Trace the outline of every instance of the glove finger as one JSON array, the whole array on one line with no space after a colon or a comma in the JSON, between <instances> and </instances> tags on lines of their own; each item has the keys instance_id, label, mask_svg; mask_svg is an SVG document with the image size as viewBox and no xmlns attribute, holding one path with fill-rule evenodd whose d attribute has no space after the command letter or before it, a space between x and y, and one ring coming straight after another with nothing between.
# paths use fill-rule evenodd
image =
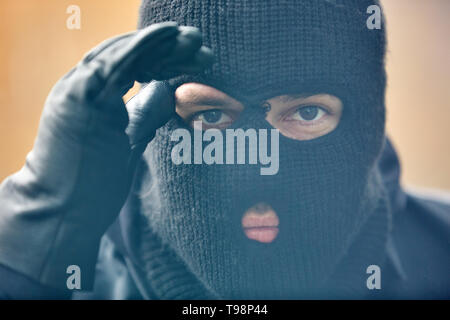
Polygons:
<instances>
[{"instance_id":1,"label":"glove finger","mask_svg":"<svg viewBox=\"0 0 450 320\"><path fill-rule=\"evenodd\" d=\"M214 61L214 57L212 51L208 47L202 46L200 50L197 51L193 58L187 61L181 62L180 63L168 66L165 70L168 74L177 74L175 75L184 74L195 74L199 73L205 69L211 67Z\"/></svg>"},{"instance_id":2,"label":"glove finger","mask_svg":"<svg viewBox=\"0 0 450 320\"><path fill-rule=\"evenodd\" d=\"M117 45L101 55L102 65L102 69L104 72L103 77L113 84L120 83L122 78L133 82L137 67L143 67L149 68L160 63L161 59L169 53L176 44L179 31L175 23L170 22L153 25L136 33L129 41L126 45L117 49ZM137 62L141 61L146 56L148 64L143 66L139 66Z\"/></svg>"},{"instance_id":3,"label":"glove finger","mask_svg":"<svg viewBox=\"0 0 450 320\"><path fill-rule=\"evenodd\" d=\"M122 61L139 54L141 49L147 49L153 45L157 44L162 41L171 39L175 40L179 32L177 24L174 22L164 22L160 23L154 24L144 29L137 31L135 31L106 40L89 52L82 61L84 63L88 63L95 59L108 60L109 64L116 65L121 64Z\"/></svg>"},{"instance_id":4,"label":"glove finger","mask_svg":"<svg viewBox=\"0 0 450 320\"><path fill-rule=\"evenodd\" d=\"M132 146L142 143L146 145L153 137L156 129L164 125L175 113L175 103L173 93L165 82L157 81L152 81L141 89L138 94L133 97L125 104L129 115L129 123L126 132L128 135Z\"/></svg>"},{"instance_id":5,"label":"glove finger","mask_svg":"<svg viewBox=\"0 0 450 320\"><path fill-rule=\"evenodd\" d=\"M159 59L159 63L152 63L153 56L143 57L139 63L139 71L135 79L140 82L147 82L153 79L167 79L181 73L177 70L177 66L184 64L192 65L192 60L194 60L197 53L201 48L202 41L201 34L197 28L191 27L180 27L180 32L176 39L176 43L174 46L170 43L167 42L162 45L170 45L170 48L161 47L157 49L163 51L165 58ZM197 68L196 72L200 72L203 68ZM160 58L163 54L159 54Z\"/></svg>"},{"instance_id":6,"label":"glove finger","mask_svg":"<svg viewBox=\"0 0 450 320\"><path fill-rule=\"evenodd\" d=\"M85 97L93 98L99 93L106 95L121 96L132 86L136 77L136 61L140 57L145 55L149 57L148 61L152 64L157 64L159 60L175 46L176 42L176 37L179 33L176 23L172 22L166 22L152 25L142 30L113 38L104 42L87 54L71 75L72 77L71 81L77 82L77 93ZM155 54L159 54L161 57L156 57Z\"/></svg>"},{"instance_id":7,"label":"glove finger","mask_svg":"<svg viewBox=\"0 0 450 320\"><path fill-rule=\"evenodd\" d=\"M193 58L196 52L201 48L202 44L202 37L200 32L197 28L191 27L180 27L180 32L175 39L177 40L176 45L167 57L162 60L163 65L168 65L175 64L178 62L182 62Z\"/></svg>"}]
</instances>

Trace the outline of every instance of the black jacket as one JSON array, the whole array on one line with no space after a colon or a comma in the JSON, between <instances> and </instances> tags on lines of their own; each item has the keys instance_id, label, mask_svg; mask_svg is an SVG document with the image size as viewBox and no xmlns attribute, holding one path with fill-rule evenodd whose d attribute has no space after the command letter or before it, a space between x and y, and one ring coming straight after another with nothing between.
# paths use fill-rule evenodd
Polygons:
<instances>
[{"instance_id":1,"label":"black jacket","mask_svg":"<svg viewBox=\"0 0 450 320\"><path fill-rule=\"evenodd\" d=\"M385 185L389 191L393 212L393 227L387 247L387 261L381 272L381 288L377 294L370 297L386 299L450 299L450 197L438 201L404 192L399 183L400 169L398 158L392 145L387 141L379 162ZM130 205L125 204L118 218L102 239L97 265L94 290L89 292L78 291L74 292L63 292L44 286L5 266L0 265L0 299L37 298L112 299L158 299L142 280L144 276L136 262L135 251L137 238L133 232L133 215L137 214Z\"/></svg>"}]
</instances>

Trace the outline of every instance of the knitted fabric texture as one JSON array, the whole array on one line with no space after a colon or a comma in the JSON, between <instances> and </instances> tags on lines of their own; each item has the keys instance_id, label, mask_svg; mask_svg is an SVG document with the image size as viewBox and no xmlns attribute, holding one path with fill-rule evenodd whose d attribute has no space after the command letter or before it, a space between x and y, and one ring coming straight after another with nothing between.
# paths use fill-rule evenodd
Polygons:
<instances>
[{"instance_id":1,"label":"knitted fabric texture","mask_svg":"<svg viewBox=\"0 0 450 320\"><path fill-rule=\"evenodd\" d=\"M145 1L141 4L139 27L162 21L175 21L182 25L196 26L202 31L204 43L212 49L217 59L212 68L195 77L182 76L168 81L174 89L182 83L194 81L214 86L241 101L246 108L230 128L272 129L258 105L264 100L279 95L293 93L326 93L335 95L343 101L344 111L338 127L327 135L308 141L298 141L280 135L279 146L279 172L273 176L261 176L256 165L175 165L171 160L171 151L175 144L169 137L176 128L192 129L177 116L159 130L144 154L148 169L140 171L143 181L139 196L146 223L142 225L142 243L140 253L151 287L163 298L215 297L220 298L295 298L351 295L347 288L366 286L361 276L368 264L382 263L389 218L389 210L382 184L377 177L376 162L384 138L384 98L385 82L384 61L385 39L384 30L369 30L366 26L366 7L377 2L349 0L337 1ZM259 202L269 203L280 217L280 234L272 244L263 244L249 241L242 232L240 221L245 210ZM246 152L236 147L235 152Z\"/></svg>"}]
</instances>

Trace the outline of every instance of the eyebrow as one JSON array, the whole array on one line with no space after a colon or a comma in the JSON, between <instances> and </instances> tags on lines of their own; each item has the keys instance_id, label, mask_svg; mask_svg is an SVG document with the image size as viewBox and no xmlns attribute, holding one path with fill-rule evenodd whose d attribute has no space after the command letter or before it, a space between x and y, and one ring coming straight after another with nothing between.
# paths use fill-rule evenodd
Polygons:
<instances>
[{"instance_id":1,"label":"eyebrow","mask_svg":"<svg viewBox=\"0 0 450 320\"><path fill-rule=\"evenodd\" d=\"M180 101L183 108L193 108L198 106L201 105L213 106L222 107L227 105L227 102L222 99L218 98L202 96L197 96L193 98L188 100L183 101L183 100Z\"/></svg>"},{"instance_id":2,"label":"eyebrow","mask_svg":"<svg viewBox=\"0 0 450 320\"><path fill-rule=\"evenodd\" d=\"M190 99L186 99L185 101L181 100L181 106L184 108L194 108L200 105L216 107L223 107L228 105L227 101L221 98L211 97L199 95L195 95ZM296 100L302 98L307 98L315 94L309 93L302 93L300 94L293 94L281 96L278 98L284 103L288 103Z\"/></svg>"}]
</instances>

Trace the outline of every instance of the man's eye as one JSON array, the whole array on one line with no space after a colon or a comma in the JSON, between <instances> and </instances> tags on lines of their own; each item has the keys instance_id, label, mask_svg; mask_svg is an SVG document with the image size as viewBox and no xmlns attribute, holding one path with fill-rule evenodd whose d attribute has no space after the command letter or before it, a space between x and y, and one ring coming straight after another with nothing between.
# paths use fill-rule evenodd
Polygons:
<instances>
[{"instance_id":1,"label":"man's eye","mask_svg":"<svg viewBox=\"0 0 450 320\"><path fill-rule=\"evenodd\" d=\"M201 120L202 121L206 124L215 124L219 123L225 119L222 118L226 118L226 115L221 111L217 110L213 110L211 111L207 111L197 115L197 120Z\"/></svg>"},{"instance_id":2,"label":"man's eye","mask_svg":"<svg viewBox=\"0 0 450 320\"><path fill-rule=\"evenodd\" d=\"M201 121L203 125L205 128L203 129L214 128L222 128L227 126L233 122L233 121L232 117L231 117L224 112L220 110L209 110L207 111L203 111L198 113L192 117L191 122L192 123L195 121Z\"/></svg>"},{"instance_id":3,"label":"man's eye","mask_svg":"<svg viewBox=\"0 0 450 320\"><path fill-rule=\"evenodd\" d=\"M307 122L311 122L316 121L322 118L322 117L328 113L328 112L321 107L312 105L308 106L304 106L299 108L291 115L290 120L297 120Z\"/></svg>"}]
</instances>

